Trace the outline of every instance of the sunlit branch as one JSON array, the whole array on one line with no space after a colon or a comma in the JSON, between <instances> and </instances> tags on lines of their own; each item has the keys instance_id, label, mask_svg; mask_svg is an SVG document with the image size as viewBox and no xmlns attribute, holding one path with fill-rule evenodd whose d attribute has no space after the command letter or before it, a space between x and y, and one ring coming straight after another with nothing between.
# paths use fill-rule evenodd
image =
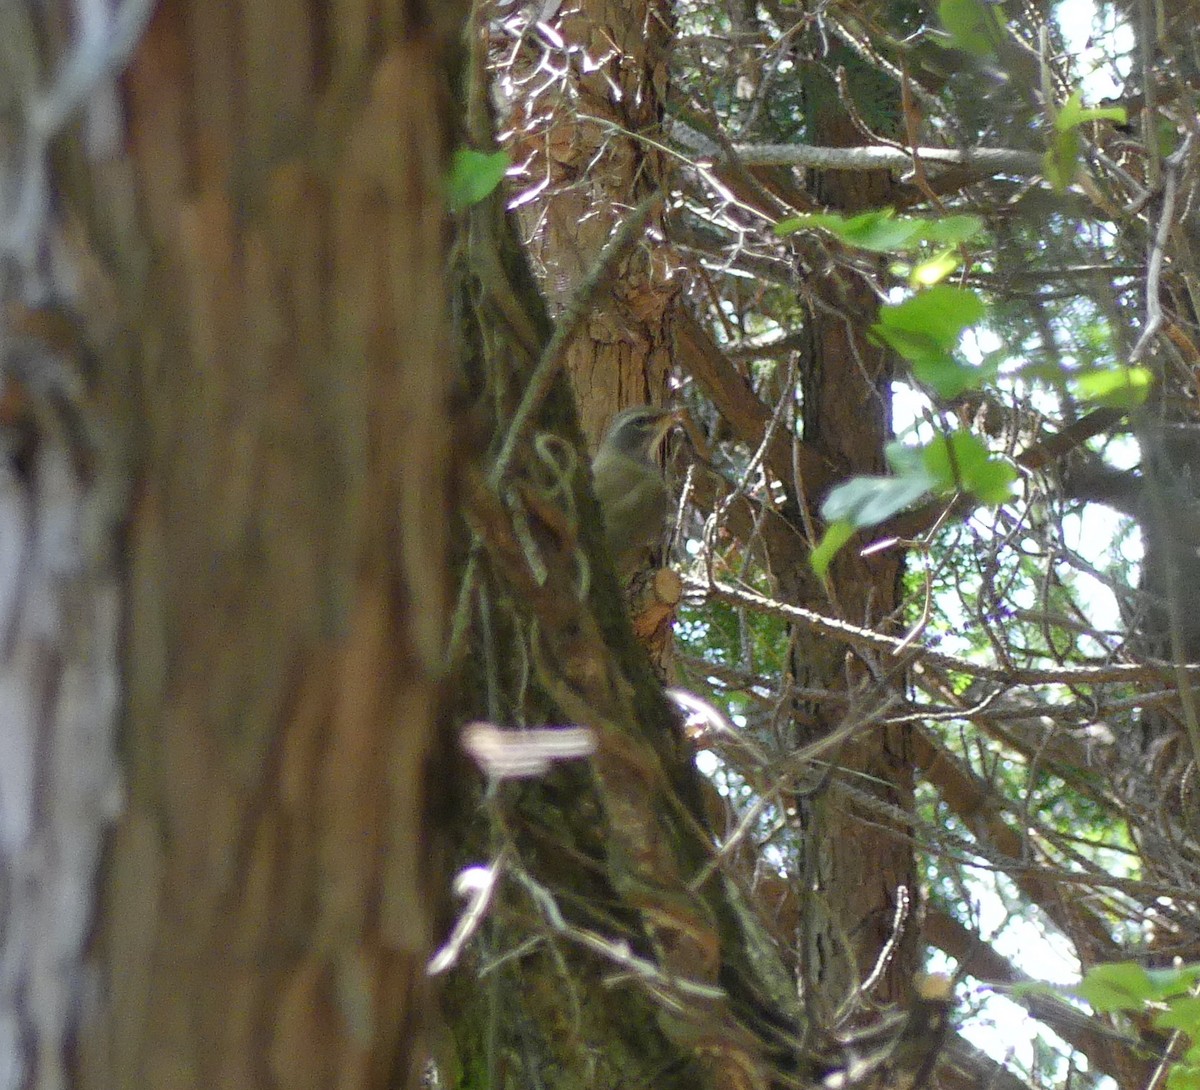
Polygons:
<instances>
[{"instance_id":1,"label":"sunlit branch","mask_svg":"<svg viewBox=\"0 0 1200 1090\"><path fill-rule=\"evenodd\" d=\"M749 166L793 166L809 168L866 171L885 169L901 170L912 169L916 157L926 164L968 167L987 174L998 173L1031 176L1042 174L1043 157L1037 152L1003 148L980 148L963 150L936 148L917 148L914 153L887 147L827 147L798 144L763 144L759 145L733 145L733 151L742 163Z\"/></svg>"}]
</instances>

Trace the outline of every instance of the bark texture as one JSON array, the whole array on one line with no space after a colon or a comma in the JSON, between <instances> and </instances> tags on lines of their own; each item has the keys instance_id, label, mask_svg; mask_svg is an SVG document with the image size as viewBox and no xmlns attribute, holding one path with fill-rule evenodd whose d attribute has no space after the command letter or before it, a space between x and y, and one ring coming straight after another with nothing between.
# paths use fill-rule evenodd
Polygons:
<instances>
[{"instance_id":1,"label":"bark texture","mask_svg":"<svg viewBox=\"0 0 1200 1090\"><path fill-rule=\"evenodd\" d=\"M831 1014L865 988L862 998L907 1004L918 965L917 890L915 867L902 815L912 806L912 763L902 727L853 732L835 760L839 770L827 791L800 805L799 812L806 825L805 886L817 893L802 923L803 972L821 1007ZM819 472L803 476L801 501L811 505L806 525L819 525L819 507L831 482L858 475L884 472L884 448L891 435L892 359L865 335L880 304L868 277L858 277L848 264L808 278L803 289L810 303L807 346L801 357L801 438ZM899 621L901 552L896 548L862 558L852 543L833 560L825 586L818 583L807 565L794 569L783 579L790 600L868 628L892 629ZM887 691L904 682L894 663L869 666L836 641L800 630L793 655L793 673L799 687L849 692L848 712L822 704L798 709L797 738L801 745L826 736L887 699ZM810 187L821 206L848 212L887 206L895 201L889 174L828 171L810 177ZM815 143L851 146L862 139L843 112L814 110L812 121Z\"/></svg>"},{"instance_id":2,"label":"bark texture","mask_svg":"<svg viewBox=\"0 0 1200 1090\"><path fill-rule=\"evenodd\" d=\"M511 96L514 159L523 167L519 180L532 198L522 205L522 218L552 309L564 307L594 268L600 252L635 205L664 184L665 158L650 142L660 139L673 31L671 5L658 0L576 0L563 6L553 23L561 47L534 40L499 77ZM634 403L662 403L667 393L679 294L662 228L661 205L638 244L621 259L608 285L566 351L565 366L573 380L584 430L593 449L613 415ZM545 71L558 72L558 79L545 80Z\"/></svg>"},{"instance_id":3,"label":"bark texture","mask_svg":"<svg viewBox=\"0 0 1200 1090\"><path fill-rule=\"evenodd\" d=\"M438 922L437 846L429 816L445 783L441 679L448 592L452 372L444 291L447 236L442 194L455 116L448 84L466 6L403 0L381 6L179 2L160 3L123 79L124 140L99 151L83 125L64 139L55 163L88 338L97 348L90 407L114 458L104 469L128 503L124 532L125 799L105 862L78 1025L36 1046L36 1085L61 1085L66 1038L75 1041L75 1083L95 1087L415 1086L428 1001L424 967ZM70 21L51 10L38 30L60 55L71 50ZM64 461L43 444L38 481Z\"/></svg>"}]
</instances>

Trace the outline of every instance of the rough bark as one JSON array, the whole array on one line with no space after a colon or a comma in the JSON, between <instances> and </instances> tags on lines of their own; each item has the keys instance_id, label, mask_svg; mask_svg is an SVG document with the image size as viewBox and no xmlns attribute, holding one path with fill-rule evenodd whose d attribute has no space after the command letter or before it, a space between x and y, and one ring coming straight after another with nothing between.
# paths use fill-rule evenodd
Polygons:
<instances>
[{"instance_id":1,"label":"rough bark","mask_svg":"<svg viewBox=\"0 0 1200 1090\"><path fill-rule=\"evenodd\" d=\"M874 797L900 814L912 808L911 759L902 728L858 730L835 758L838 770L827 791L798 809L806 828L805 884L818 893L803 924L803 973L814 998L829 1014L854 997L855 990L872 981L864 998L907 1003L918 964L917 887L914 859L895 816L882 820L854 799L855 792ZM827 481L884 472L884 446L891 436L892 359L866 335L880 303L871 283L847 265L810 277L803 287L809 301L808 344L801 358L801 419L803 444L824 472L798 481L801 502L809 504L809 525L820 526L819 509ZM784 575L787 599L868 628L894 629L898 620L902 554L894 549L862 558L852 543L836 557L823 586L805 566ZM903 683L894 664L883 661L869 667L837 642L800 632L796 641L792 667L797 685L814 689L850 691L849 716L861 715L869 725L872 705L885 700L888 689ZM809 186L822 206L845 212L885 207L895 199L889 174L828 171L812 175ZM797 735L801 745L846 725L846 713L827 703L798 708ZM842 112L817 112L812 121L815 142L837 146L860 144L862 137Z\"/></svg>"},{"instance_id":2,"label":"rough bark","mask_svg":"<svg viewBox=\"0 0 1200 1090\"><path fill-rule=\"evenodd\" d=\"M462 845L463 862L492 867L499 877L490 913L448 984L446 1005L454 1042L443 1065L451 1078L468 1084L615 1087L633 1085L762 1087L811 1077L812 1063L794 1032L801 1024L792 982L770 942L713 866L711 839L697 820L696 779L643 648L635 642L613 575L598 559L601 534L573 398L561 356L546 348L551 332L539 294L498 199L471 209L464 246L463 311L481 431L466 509L475 540L464 570L459 606L464 715L491 717L501 732L571 723L589 728L597 745L588 767L553 767L533 783L493 785L480 799L483 817ZM624 390L629 400L645 400L650 392L642 358L636 392Z\"/></svg>"},{"instance_id":3,"label":"rough bark","mask_svg":"<svg viewBox=\"0 0 1200 1090\"><path fill-rule=\"evenodd\" d=\"M564 6L552 23L564 44L548 52L561 78L550 82L530 71L545 45L516 61L507 76L513 82L513 157L523 167L518 184L538 189L538 197L522 205L522 216L552 309L564 306L592 270L605 244L634 205L663 185L666 167L662 153L644 138L659 139L667 84L672 28L671 5L660 0L577 0ZM622 259L609 286L568 348L564 365L573 380L585 433L594 447L610 419L622 409L641 402L660 403L666 398L680 291L663 234L661 205L649 223L644 240Z\"/></svg>"},{"instance_id":4,"label":"rough bark","mask_svg":"<svg viewBox=\"0 0 1200 1090\"><path fill-rule=\"evenodd\" d=\"M441 190L454 129L449 77L466 6L403 0L377 9L341 7L324 15L301 4L162 2L122 81L127 128L101 155L84 124L61 140L54 177L76 263L77 306L96 356L86 408L107 455L99 480L127 501L121 545L124 798L104 862L86 972L75 957L64 978L89 984L47 1036L36 989L27 992L30 1024L21 1042L36 1086L62 1085L68 1042L73 1043L73 1083L88 1087L416 1086L428 1000L424 967L439 919L438 845L430 815L445 784L441 680L447 598L452 431L444 266L448 240ZM42 745L58 745L81 691L60 669L72 701L47 704ZM115 602L100 616L102 583L92 585L92 665L103 668ZM70 51L69 20L53 9L39 28L53 53ZM36 481L62 469L56 434L39 448ZM96 762L112 760L112 748L100 737Z\"/></svg>"}]
</instances>

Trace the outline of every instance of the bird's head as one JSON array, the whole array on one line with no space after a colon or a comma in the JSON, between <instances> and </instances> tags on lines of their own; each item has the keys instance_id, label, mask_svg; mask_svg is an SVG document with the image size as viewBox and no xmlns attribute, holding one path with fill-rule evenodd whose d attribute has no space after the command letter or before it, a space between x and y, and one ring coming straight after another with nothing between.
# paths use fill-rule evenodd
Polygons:
<instances>
[{"instance_id":1,"label":"bird's head","mask_svg":"<svg viewBox=\"0 0 1200 1090\"><path fill-rule=\"evenodd\" d=\"M623 411L614 418L601 445L601 450L654 462L666 436L679 422L679 410L648 406L636 406Z\"/></svg>"}]
</instances>

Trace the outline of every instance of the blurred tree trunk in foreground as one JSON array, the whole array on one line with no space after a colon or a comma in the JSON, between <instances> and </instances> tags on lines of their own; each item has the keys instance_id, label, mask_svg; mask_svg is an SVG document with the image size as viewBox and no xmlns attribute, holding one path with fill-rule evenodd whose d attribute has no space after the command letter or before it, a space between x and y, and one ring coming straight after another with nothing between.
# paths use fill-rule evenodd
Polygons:
<instances>
[{"instance_id":1,"label":"blurred tree trunk in foreground","mask_svg":"<svg viewBox=\"0 0 1200 1090\"><path fill-rule=\"evenodd\" d=\"M138 28L76 26L66 12L38 10L51 73L94 72L94 86L54 88L65 115L79 99L84 112L55 148L53 208L63 208L74 271L35 258L62 245L37 241L29 267L5 282L8 298L35 302L21 330L43 358L85 365L74 433L50 427L44 365L28 379L30 451L21 467L40 483L49 471L75 473L80 567L118 555L114 521L121 520L124 796L99 876L100 905L88 948L88 993L77 995L80 951L58 945L16 967L6 1065L20 1052L31 1085L101 1087L399 1087L417 1085L427 1007L425 964L440 925L440 852L433 822L447 744L440 684L448 602L451 421L443 183L454 132L450 89L466 4L398 0L377 10L178 1L159 4L121 79L125 126L117 121L114 79ZM104 650L102 635L75 628L66 652L42 642L43 670L25 685L36 736L34 781L57 805L67 772L55 762L74 736L104 727L98 705L79 723L68 716L54 673ZM93 354L65 355L42 319L46 297L77 307ZM52 892L77 860L75 842L59 843L36 876ZM27 858L55 835L54 816L33 805ZM30 99L25 136L34 152L54 110ZM90 538L83 523L92 499L115 512ZM83 896L57 911L75 916L80 943L91 909ZM5 863L28 885L31 863L18 852ZM64 433L80 439L63 462ZM64 589L68 602L93 588ZM33 225L52 236L50 216Z\"/></svg>"}]
</instances>

